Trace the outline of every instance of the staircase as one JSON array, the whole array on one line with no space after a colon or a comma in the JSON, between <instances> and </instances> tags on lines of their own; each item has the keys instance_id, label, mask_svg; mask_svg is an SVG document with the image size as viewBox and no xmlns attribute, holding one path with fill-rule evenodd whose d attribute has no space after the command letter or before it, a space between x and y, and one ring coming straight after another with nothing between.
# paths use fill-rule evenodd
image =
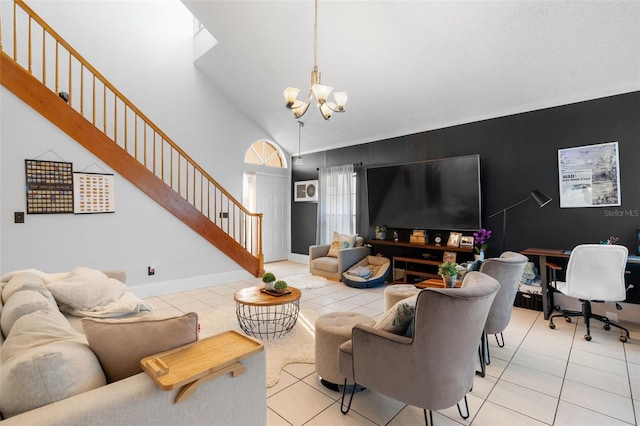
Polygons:
<instances>
[{"instance_id":1,"label":"staircase","mask_svg":"<svg viewBox=\"0 0 640 426\"><path fill-rule=\"evenodd\" d=\"M101 160L253 275L260 276L263 272L262 235L262 214L249 212L140 111L21 0L14 0L12 27L13 33L12 47L1 43L0 83ZM68 89L68 101L64 101L59 94L60 80Z\"/></svg>"}]
</instances>

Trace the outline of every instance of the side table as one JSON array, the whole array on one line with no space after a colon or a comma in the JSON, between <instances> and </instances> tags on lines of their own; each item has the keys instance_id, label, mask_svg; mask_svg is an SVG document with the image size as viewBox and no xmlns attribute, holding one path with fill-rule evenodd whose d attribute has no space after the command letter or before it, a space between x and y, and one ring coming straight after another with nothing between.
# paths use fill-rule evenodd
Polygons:
<instances>
[{"instance_id":1,"label":"side table","mask_svg":"<svg viewBox=\"0 0 640 426\"><path fill-rule=\"evenodd\" d=\"M262 292L263 287L256 287L243 288L233 295L236 302L236 315L240 326L245 333L256 338L265 339L278 338L287 334L296 324L299 312L299 302L301 295L300 289L288 286L289 293L282 295L275 295Z\"/></svg>"},{"instance_id":2,"label":"side table","mask_svg":"<svg viewBox=\"0 0 640 426\"><path fill-rule=\"evenodd\" d=\"M429 288L452 288L450 287L445 287L442 279L431 278L431 279L426 280L415 284L415 287L420 289ZM457 280L455 284L455 288L460 288L463 281Z\"/></svg>"}]
</instances>

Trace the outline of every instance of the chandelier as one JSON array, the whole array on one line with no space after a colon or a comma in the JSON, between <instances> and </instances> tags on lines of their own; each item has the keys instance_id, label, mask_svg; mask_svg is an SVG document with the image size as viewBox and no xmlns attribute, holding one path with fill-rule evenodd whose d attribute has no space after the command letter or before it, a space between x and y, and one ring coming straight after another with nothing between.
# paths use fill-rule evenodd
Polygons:
<instances>
[{"instance_id":1,"label":"chandelier","mask_svg":"<svg viewBox=\"0 0 640 426\"><path fill-rule=\"evenodd\" d=\"M311 87L304 102L296 99L300 89L289 87L282 93L286 101L286 107L292 110L295 118L301 118L306 112L314 95L316 99L318 108L324 119L328 120L334 112L345 112L344 107L348 98L346 92L336 92L333 94L335 102L328 101L329 96L333 90L333 87L327 86L321 84L321 74L318 70L317 61L317 0L315 0L314 17L313 49L314 53L314 61L313 68L311 72Z\"/></svg>"}]
</instances>

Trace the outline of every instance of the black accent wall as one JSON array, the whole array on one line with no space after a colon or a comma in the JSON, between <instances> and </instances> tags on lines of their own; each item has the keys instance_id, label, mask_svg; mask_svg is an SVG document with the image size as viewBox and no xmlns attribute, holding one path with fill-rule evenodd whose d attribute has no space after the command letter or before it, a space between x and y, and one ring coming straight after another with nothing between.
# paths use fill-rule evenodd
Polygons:
<instances>
[{"instance_id":1,"label":"black accent wall","mask_svg":"<svg viewBox=\"0 0 640 426\"><path fill-rule=\"evenodd\" d=\"M554 198L546 207L540 209L533 200L509 210L507 218L506 249L518 251L528 247L553 248L571 248L577 244L598 242L614 235L620 237L619 243L628 246L631 255L637 252L637 231L640 227L640 91L487 120L312 154L304 155L304 165L292 168L292 182L317 178L319 167L362 162L362 168L479 153L481 161L483 226L494 231L494 236L490 241L489 256L500 254L502 238L502 215L487 220L489 215L528 197L532 189L538 189ZM618 141L620 153L621 207L559 208L558 149L603 143ZM315 244L317 204L292 201L292 235L291 248L293 253L308 254L309 245ZM375 224L369 225L365 189L360 190L358 232L367 238L372 238ZM409 230L400 230L400 238L408 239ZM411 200L406 200L406 208L411 208ZM338 118L348 121L348 114ZM436 230L427 230L431 237Z\"/></svg>"}]
</instances>

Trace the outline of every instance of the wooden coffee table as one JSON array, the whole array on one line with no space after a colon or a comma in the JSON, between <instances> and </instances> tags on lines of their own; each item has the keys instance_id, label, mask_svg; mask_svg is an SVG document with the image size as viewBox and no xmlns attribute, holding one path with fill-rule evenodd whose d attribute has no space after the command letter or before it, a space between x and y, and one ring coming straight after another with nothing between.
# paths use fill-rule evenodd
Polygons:
<instances>
[{"instance_id":1,"label":"wooden coffee table","mask_svg":"<svg viewBox=\"0 0 640 426\"><path fill-rule=\"evenodd\" d=\"M296 324L299 311L300 290L292 286L287 287L288 293L283 295L268 294L262 291L262 286L244 288L233 294L236 302L236 314L240 326L245 333L256 338L265 339L278 338L287 334Z\"/></svg>"},{"instance_id":2,"label":"wooden coffee table","mask_svg":"<svg viewBox=\"0 0 640 426\"><path fill-rule=\"evenodd\" d=\"M415 284L415 287L418 288L422 289L427 288L451 288L449 287L445 287L443 280L440 278L434 279L436 278L432 278ZM462 281L458 280L457 280L454 287L459 288L461 285Z\"/></svg>"}]
</instances>

